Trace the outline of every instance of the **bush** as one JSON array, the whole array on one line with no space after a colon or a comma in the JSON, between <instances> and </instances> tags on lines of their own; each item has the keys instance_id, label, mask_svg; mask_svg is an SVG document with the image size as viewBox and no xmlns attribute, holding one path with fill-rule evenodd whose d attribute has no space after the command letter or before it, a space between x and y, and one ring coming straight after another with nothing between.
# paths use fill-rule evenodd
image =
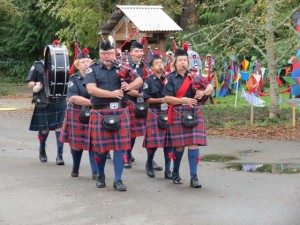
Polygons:
<instances>
[{"instance_id":1,"label":"bush","mask_svg":"<svg viewBox=\"0 0 300 225\"><path fill-rule=\"evenodd\" d=\"M10 89L2 88L1 88L0 92L0 96L17 95L16 94L16 92Z\"/></svg>"},{"instance_id":2,"label":"bush","mask_svg":"<svg viewBox=\"0 0 300 225\"><path fill-rule=\"evenodd\" d=\"M1 82L5 82L20 83L24 83L25 80L30 69L31 65L34 62L30 61L31 62L24 60L18 60L10 58L4 60L0 60L0 76Z\"/></svg>"}]
</instances>

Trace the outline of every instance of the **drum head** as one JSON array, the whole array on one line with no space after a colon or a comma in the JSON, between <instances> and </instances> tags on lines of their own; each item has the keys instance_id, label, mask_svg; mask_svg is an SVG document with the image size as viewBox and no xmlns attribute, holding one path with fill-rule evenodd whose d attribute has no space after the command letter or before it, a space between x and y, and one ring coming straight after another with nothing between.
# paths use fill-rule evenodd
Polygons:
<instances>
[{"instance_id":1,"label":"drum head","mask_svg":"<svg viewBox=\"0 0 300 225\"><path fill-rule=\"evenodd\" d=\"M55 97L53 98L65 97L67 94L67 87L69 79L68 70L69 72L69 59L67 47L63 45L58 45L54 46L49 44L46 49L45 58L45 88L47 97Z\"/></svg>"}]
</instances>

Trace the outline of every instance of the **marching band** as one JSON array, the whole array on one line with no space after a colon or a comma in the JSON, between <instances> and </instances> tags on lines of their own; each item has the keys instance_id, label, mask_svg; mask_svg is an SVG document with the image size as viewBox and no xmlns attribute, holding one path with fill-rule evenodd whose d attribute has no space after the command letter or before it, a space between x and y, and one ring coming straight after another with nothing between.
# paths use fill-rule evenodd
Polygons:
<instances>
[{"instance_id":1,"label":"marching band","mask_svg":"<svg viewBox=\"0 0 300 225\"><path fill-rule=\"evenodd\" d=\"M106 162L109 152L113 151L114 180L112 185L116 191L126 191L127 187L122 181L123 168L132 168L132 163L135 159L132 155L132 151L136 137L144 136L143 146L147 153L147 160L145 166L146 175L151 178L155 177L155 171L162 171L163 167L157 165L154 160L154 156L157 149L162 148L164 154L164 179L172 180L174 184L183 184L179 169L185 147L188 149L188 158L190 169L190 187L195 188L202 188L197 175L197 169L200 157L199 146L206 146L206 130L201 107L213 91L213 87L202 74L202 70L207 71L207 65L203 70L201 61L198 54L191 50L191 44L186 44L183 49L177 48L175 38L172 39L173 52L166 54L150 48L146 58L144 51L145 39L133 41L129 52L114 49L111 39L106 40L100 33L101 39L99 47L99 61L92 63L87 49L80 50L77 43L77 55L74 59L72 73L75 65L78 71L66 78L64 72L70 68L68 64L61 66L63 61L69 62L60 56L68 50L56 41L51 45L47 45L45 60L45 65L40 62L35 63L28 76L29 87L33 89L34 93L33 99L36 105L33 118L37 115L41 116L41 110L45 111L53 106L55 110L44 114L59 115L60 120L49 123L50 119L36 119L36 125L32 122L30 129L39 131L40 149L40 161L46 162L46 141L49 131L56 128L58 148L57 165L63 165L62 150L63 143L69 143L73 161L71 177L78 177L81 159L83 151L88 151L93 179L96 180L96 188L106 188L106 175L105 170ZM43 125L43 121L49 122Z\"/></svg>"}]
</instances>

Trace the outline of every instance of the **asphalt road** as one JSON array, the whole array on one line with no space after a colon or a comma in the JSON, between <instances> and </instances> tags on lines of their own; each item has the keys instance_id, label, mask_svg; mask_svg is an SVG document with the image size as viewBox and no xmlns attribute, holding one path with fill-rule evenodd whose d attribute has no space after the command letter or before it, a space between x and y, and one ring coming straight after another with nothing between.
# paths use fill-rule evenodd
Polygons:
<instances>
[{"instance_id":1,"label":"asphalt road","mask_svg":"<svg viewBox=\"0 0 300 225\"><path fill-rule=\"evenodd\" d=\"M113 168L112 161L108 161L106 167L106 177L107 188L101 189L96 188L95 183L92 179L86 152L83 157L79 178L71 178L70 174L72 165L69 147L65 145L65 166L55 166L56 145L54 132L49 135L47 145L48 163L41 163L38 159L38 148L37 133L28 131L32 110L17 110L15 111L0 111L0 225L26 225L57 224L72 225L109 224L139 225L143 224L156 225L190 224L213 225L283 225L300 225L300 174L282 174L252 173L227 169L226 163L214 162L201 162L199 166L199 175L203 188L199 189L193 189L189 187L189 168L186 152L181 167L181 173L184 183L180 185L174 185L171 181L163 179L163 172L156 172L156 177L152 179L146 176L144 168L146 156L145 149L141 149L142 139L138 139L133 153L136 159L131 170L124 170L123 180L127 187L127 192L117 192L113 190ZM300 163L300 142L291 142L245 139L236 139L212 137L208 137L209 146L201 148L201 155L213 154L228 154L238 157L237 162L268 163ZM159 149L155 160L163 166L163 154Z\"/></svg>"}]
</instances>

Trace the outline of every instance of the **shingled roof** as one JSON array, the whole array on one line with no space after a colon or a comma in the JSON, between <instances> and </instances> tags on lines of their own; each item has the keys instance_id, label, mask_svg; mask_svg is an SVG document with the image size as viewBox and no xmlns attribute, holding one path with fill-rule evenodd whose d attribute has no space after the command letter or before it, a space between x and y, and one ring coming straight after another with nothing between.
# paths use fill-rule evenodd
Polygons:
<instances>
[{"instance_id":1,"label":"shingled roof","mask_svg":"<svg viewBox=\"0 0 300 225\"><path fill-rule=\"evenodd\" d=\"M108 20L101 29L104 34L108 34L122 18L125 14L130 21L134 24L139 31L144 32L170 32L181 31L182 29L163 11L163 7L159 5L153 6L148 6L126 5L117 5L117 7Z\"/></svg>"}]
</instances>

